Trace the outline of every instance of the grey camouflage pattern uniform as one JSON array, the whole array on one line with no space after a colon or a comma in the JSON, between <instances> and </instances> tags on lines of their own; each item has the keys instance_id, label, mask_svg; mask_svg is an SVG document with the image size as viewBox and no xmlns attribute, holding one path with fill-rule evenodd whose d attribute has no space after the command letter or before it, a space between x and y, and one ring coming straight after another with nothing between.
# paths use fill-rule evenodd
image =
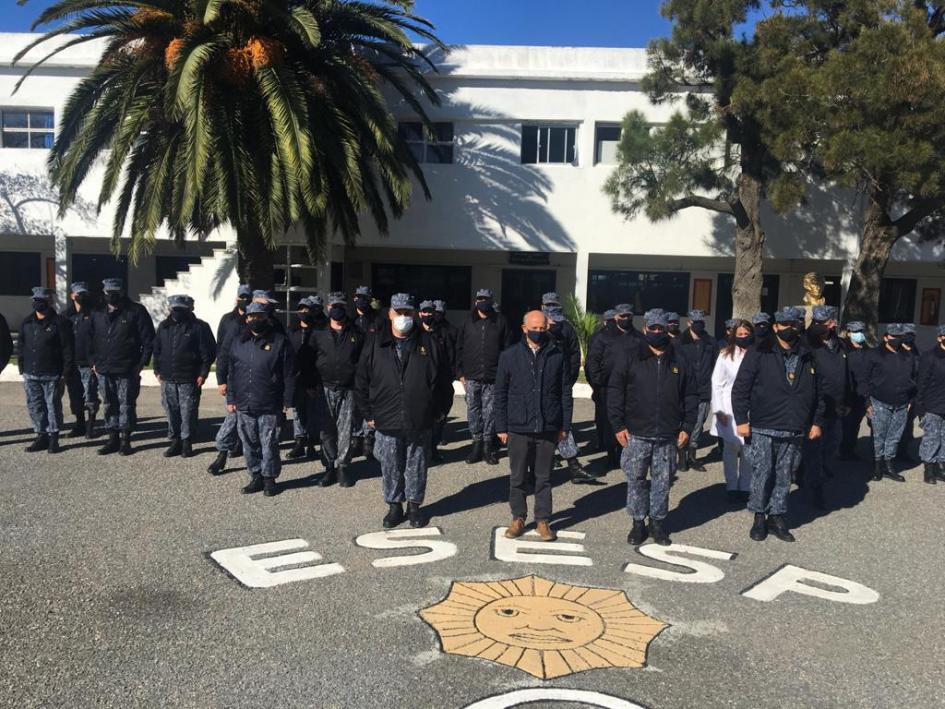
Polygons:
<instances>
[{"instance_id":1,"label":"grey camouflage pattern uniform","mask_svg":"<svg viewBox=\"0 0 945 709\"><path fill-rule=\"evenodd\" d=\"M277 478L281 471L281 461L279 453L279 443L281 424L281 414L272 414L252 415L238 411L235 416L248 471L252 476L257 474L267 478Z\"/></svg>"},{"instance_id":2,"label":"grey camouflage pattern uniform","mask_svg":"<svg viewBox=\"0 0 945 709\"><path fill-rule=\"evenodd\" d=\"M66 382L70 400L70 409L73 415L77 416L87 413L91 415L97 414L100 403L98 392L98 379L92 367L78 367L67 377Z\"/></svg>"},{"instance_id":3,"label":"grey camouflage pattern uniform","mask_svg":"<svg viewBox=\"0 0 945 709\"><path fill-rule=\"evenodd\" d=\"M161 400L168 422L168 438L177 438L189 440L193 440L197 430L197 413L199 390L196 382L177 382L161 380Z\"/></svg>"},{"instance_id":4,"label":"grey camouflage pattern uniform","mask_svg":"<svg viewBox=\"0 0 945 709\"><path fill-rule=\"evenodd\" d=\"M51 434L60 432L63 421L63 411L62 404L63 388L60 383L60 377L56 375L37 375L23 374L23 381L28 411L36 434Z\"/></svg>"},{"instance_id":5,"label":"grey camouflage pattern uniform","mask_svg":"<svg viewBox=\"0 0 945 709\"><path fill-rule=\"evenodd\" d=\"M228 410L215 438L215 446L218 452L232 452L236 449L240 439L238 431L237 414Z\"/></svg>"},{"instance_id":6,"label":"grey camouflage pattern uniform","mask_svg":"<svg viewBox=\"0 0 945 709\"><path fill-rule=\"evenodd\" d=\"M791 432L752 428L749 441L744 449L751 464L751 477L748 510L757 514L783 515L787 513L787 500L791 486L792 474L800 462L802 435Z\"/></svg>"},{"instance_id":7,"label":"grey camouflage pattern uniform","mask_svg":"<svg viewBox=\"0 0 945 709\"><path fill-rule=\"evenodd\" d=\"M394 436L375 431L375 440L374 455L380 464L382 473L384 498L388 504L410 502L419 505L423 503L427 484L427 471L432 445L432 430L404 433Z\"/></svg>"},{"instance_id":8,"label":"grey camouflage pattern uniform","mask_svg":"<svg viewBox=\"0 0 945 709\"><path fill-rule=\"evenodd\" d=\"M558 454L565 460L569 460L578 456L579 450L572 432L568 431L566 438L559 443L557 447Z\"/></svg>"},{"instance_id":9,"label":"grey camouflage pattern uniform","mask_svg":"<svg viewBox=\"0 0 945 709\"><path fill-rule=\"evenodd\" d=\"M692 435L690 437L688 445L692 450L697 450L709 412L711 405L711 401L700 401L698 405L696 420Z\"/></svg>"},{"instance_id":10,"label":"grey camouflage pattern uniform","mask_svg":"<svg viewBox=\"0 0 945 709\"><path fill-rule=\"evenodd\" d=\"M478 440L482 441L489 440L495 433L494 392L495 384L466 379L465 384L465 398L467 409L468 425L472 440Z\"/></svg>"},{"instance_id":11,"label":"grey camouflage pattern uniform","mask_svg":"<svg viewBox=\"0 0 945 709\"><path fill-rule=\"evenodd\" d=\"M923 430L923 435L919 449L920 457L923 463L945 463L945 418L937 414L927 412L922 418L920 424Z\"/></svg>"},{"instance_id":12,"label":"grey camouflage pattern uniform","mask_svg":"<svg viewBox=\"0 0 945 709\"><path fill-rule=\"evenodd\" d=\"M338 464L347 465L349 461L354 417L354 393L352 389L323 387L323 395L319 397L320 408L319 417L321 424L321 457L325 467L332 467Z\"/></svg>"},{"instance_id":13,"label":"grey camouflage pattern uniform","mask_svg":"<svg viewBox=\"0 0 945 709\"><path fill-rule=\"evenodd\" d=\"M104 398L104 421L106 430L114 432L123 431L129 432L133 431L137 421L136 410L136 401L140 388L140 377L134 375L130 376L121 376L104 374L99 377L102 387Z\"/></svg>"},{"instance_id":14,"label":"grey camouflage pattern uniform","mask_svg":"<svg viewBox=\"0 0 945 709\"><path fill-rule=\"evenodd\" d=\"M904 432L908 418L908 405L893 407L874 398L870 398L874 413L871 419L875 459L891 460L896 457L898 446Z\"/></svg>"},{"instance_id":15,"label":"grey camouflage pattern uniform","mask_svg":"<svg viewBox=\"0 0 945 709\"><path fill-rule=\"evenodd\" d=\"M672 475L675 473L678 459L676 441L672 439L662 439L642 438L630 435L628 446L623 449L621 456L621 466L627 477L627 512L634 521L642 521L648 516L653 520L662 520L668 515L668 504ZM651 479L647 480L648 471Z\"/></svg>"}]
</instances>

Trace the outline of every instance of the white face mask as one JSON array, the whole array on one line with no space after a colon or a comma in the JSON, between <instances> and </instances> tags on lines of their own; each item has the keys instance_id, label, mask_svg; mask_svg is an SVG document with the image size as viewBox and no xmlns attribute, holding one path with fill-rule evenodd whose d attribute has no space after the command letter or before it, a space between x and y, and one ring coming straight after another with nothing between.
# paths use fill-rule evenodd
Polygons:
<instances>
[{"instance_id":1,"label":"white face mask","mask_svg":"<svg viewBox=\"0 0 945 709\"><path fill-rule=\"evenodd\" d=\"M403 315L399 315L394 318L393 323L394 329L403 334L405 334L411 331L414 325L414 321L411 316Z\"/></svg>"}]
</instances>

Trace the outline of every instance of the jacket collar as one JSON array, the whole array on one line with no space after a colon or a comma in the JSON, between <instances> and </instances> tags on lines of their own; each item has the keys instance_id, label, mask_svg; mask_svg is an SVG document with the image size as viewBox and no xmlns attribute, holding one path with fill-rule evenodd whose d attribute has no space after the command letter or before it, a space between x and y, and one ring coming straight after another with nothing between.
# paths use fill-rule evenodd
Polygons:
<instances>
[{"instance_id":1,"label":"jacket collar","mask_svg":"<svg viewBox=\"0 0 945 709\"><path fill-rule=\"evenodd\" d=\"M645 340L641 340L639 347L639 358L642 360L656 357ZM675 361L677 357L677 351L671 342L665 349L663 354L671 360Z\"/></svg>"},{"instance_id":2,"label":"jacket collar","mask_svg":"<svg viewBox=\"0 0 945 709\"><path fill-rule=\"evenodd\" d=\"M474 307L470 311L470 318L474 323L483 320L493 320L496 318L497 314L494 309L491 313L485 314L484 318L480 317L479 311Z\"/></svg>"},{"instance_id":3,"label":"jacket collar","mask_svg":"<svg viewBox=\"0 0 945 709\"><path fill-rule=\"evenodd\" d=\"M392 347L394 344L394 339L390 326L387 326L378 331L377 335L378 341L378 345L382 347ZM419 326L415 326L405 339L408 344L414 343L420 337Z\"/></svg>"}]
</instances>

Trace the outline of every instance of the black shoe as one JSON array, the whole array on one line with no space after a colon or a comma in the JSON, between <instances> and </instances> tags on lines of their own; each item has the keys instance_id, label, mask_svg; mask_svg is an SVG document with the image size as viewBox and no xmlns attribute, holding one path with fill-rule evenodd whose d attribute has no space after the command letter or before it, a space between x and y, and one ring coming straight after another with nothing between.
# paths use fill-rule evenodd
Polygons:
<instances>
[{"instance_id":1,"label":"black shoe","mask_svg":"<svg viewBox=\"0 0 945 709\"><path fill-rule=\"evenodd\" d=\"M83 437L86 435L86 421L84 415L80 417L78 417L70 432L67 434L67 438L73 439Z\"/></svg>"},{"instance_id":2,"label":"black shoe","mask_svg":"<svg viewBox=\"0 0 945 709\"><path fill-rule=\"evenodd\" d=\"M816 509L822 511L826 511L827 507L822 486L817 486L815 487L811 487L809 492L811 505Z\"/></svg>"},{"instance_id":3,"label":"black shoe","mask_svg":"<svg viewBox=\"0 0 945 709\"><path fill-rule=\"evenodd\" d=\"M496 447L491 439L487 439L484 444L483 459L486 463L486 464L494 466L499 464L499 462L496 453Z\"/></svg>"},{"instance_id":4,"label":"black shoe","mask_svg":"<svg viewBox=\"0 0 945 709\"><path fill-rule=\"evenodd\" d=\"M677 470L680 472L689 472L689 463L688 448L684 448L679 450L678 451L678 459Z\"/></svg>"},{"instance_id":5,"label":"black shoe","mask_svg":"<svg viewBox=\"0 0 945 709\"><path fill-rule=\"evenodd\" d=\"M761 541L765 540L768 534L768 528L766 519L764 514L759 513L755 513L753 526L751 527L750 534L750 538L755 541Z\"/></svg>"},{"instance_id":6,"label":"black shoe","mask_svg":"<svg viewBox=\"0 0 945 709\"><path fill-rule=\"evenodd\" d=\"M872 473L872 481L881 481L884 476L884 463L882 459L875 460L873 475Z\"/></svg>"},{"instance_id":7,"label":"black shoe","mask_svg":"<svg viewBox=\"0 0 945 709\"><path fill-rule=\"evenodd\" d=\"M131 432L125 430L121 435L121 441L119 453L122 456L128 456L132 454L133 450L131 446Z\"/></svg>"},{"instance_id":8,"label":"black shoe","mask_svg":"<svg viewBox=\"0 0 945 709\"><path fill-rule=\"evenodd\" d=\"M95 429L96 417L94 414L90 413L87 420L86 425L85 435L87 440L91 440L97 436L96 430Z\"/></svg>"},{"instance_id":9,"label":"black shoe","mask_svg":"<svg viewBox=\"0 0 945 709\"><path fill-rule=\"evenodd\" d=\"M795 542L795 539L788 529L783 516L779 515L768 515L768 530L778 539L785 542Z\"/></svg>"},{"instance_id":10,"label":"black shoe","mask_svg":"<svg viewBox=\"0 0 945 709\"><path fill-rule=\"evenodd\" d=\"M420 505L412 502L408 502L407 509L407 514L409 521L410 527L415 528L420 528L426 526L427 522L423 515L422 516Z\"/></svg>"},{"instance_id":11,"label":"black shoe","mask_svg":"<svg viewBox=\"0 0 945 709\"><path fill-rule=\"evenodd\" d=\"M306 458L311 460L317 458L317 454L316 449L314 445L309 445L306 450Z\"/></svg>"},{"instance_id":12,"label":"black shoe","mask_svg":"<svg viewBox=\"0 0 945 709\"><path fill-rule=\"evenodd\" d=\"M336 472L334 466L329 466L331 467L326 467L326 469L319 481L319 485L322 487L327 487L332 485L336 480Z\"/></svg>"},{"instance_id":13,"label":"black shoe","mask_svg":"<svg viewBox=\"0 0 945 709\"><path fill-rule=\"evenodd\" d=\"M706 467L697 460L697 449L690 446L688 449L688 468L700 472L706 472Z\"/></svg>"},{"instance_id":14,"label":"black shoe","mask_svg":"<svg viewBox=\"0 0 945 709\"><path fill-rule=\"evenodd\" d=\"M241 457L243 454L243 449L241 441L237 440L236 445L233 450L229 452L230 457L235 458Z\"/></svg>"},{"instance_id":15,"label":"black shoe","mask_svg":"<svg viewBox=\"0 0 945 709\"><path fill-rule=\"evenodd\" d=\"M260 474L253 474L249 483L241 489L241 494L252 494L260 492L265 489L263 478Z\"/></svg>"},{"instance_id":16,"label":"black shoe","mask_svg":"<svg viewBox=\"0 0 945 709\"><path fill-rule=\"evenodd\" d=\"M391 529L401 524L404 520L404 512L401 503L389 503L389 510L383 519L383 527L386 529Z\"/></svg>"},{"instance_id":17,"label":"black shoe","mask_svg":"<svg viewBox=\"0 0 945 709\"><path fill-rule=\"evenodd\" d=\"M189 458L193 456L193 449L191 439L181 439L181 457L185 458Z\"/></svg>"},{"instance_id":18,"label":"black shoe","mask_svg":"<svg viewBox=\"0 0 945 709\"><path fill-rule=\"evenodd\" d=\"M25 452L37 452L47 450L49 446L49 436L46 434L38 434L37 436L31 444L25 448Z\"/></svg>"},{"instance_id":19,"label":"black shoe","mask_svg":"<svg viewBox=\"0 0 945 709\"><path fill-rule=\"evenodd\" d=\"M886 459L884 467L883 476L892 480L900 482L905 482L905 478L903 476L896 472L894 462L892 459Z\"/></svg>"},{"instance_id":20,"label":"black shoe","mask_svg":"<svg viewBox=\"0 0 945 709\"><path fill-rule=\"evenodd\" d=\"M48 454L57 454L61 452L61 449L59 443L59 435L61 435L58 432L49 434L48 450L47 448Z\"/></svg>"},{"instance_id":21,"label":"black shoe","mask_svg":"<svg viewBox=\"0 0 945 709\"><path fill-rule=\"evenodd\" d=\"M108 442L97 451L99 455L106 455L115 453L119 451L121 446L118 431L109 431L109 437Z\"/></svg>"},{"instance_id":22,"label":"black shoe","mask_svg":"<svg viewBox=\"0 0 945 709\"><path fill-rule=\"evenodd\" d=\"M936 484L937 480L935 472L935 464L929 463L924 464L924 482L930 484Z\"/></svg>"},{"instance_id":23,"label":"black shoe","mask_svg":"<svg viewBox=\"0 0 945 709\"><path fill-rule=\"evenodd\" d=\"M647 536L647 529L644 521L640 521L634 520L632 526L632 527L627 539L628 543L634 546L638 546L646 540Z\"/></svg>"},{"instance_id":24,"label":"black shoe","mask_svg":"<svg viewBox=\"0 0 945 709\"><path fill-rule=\"evenodd\" d=\"M264 496L269 497L273 497L279 493L278 485L275 478L269 477L264 477L263 482Z\"/></svg>"},{"instance_id":25,"label":"black shoe","mask_svg":"<svg viewBox=\"0 0 945 709\"><path fill-rule=\"evenodd\" d=\"M354 478L348 469L348 466L339 464L336 469L339 483L339 486L343 488L349 488L354 486L355 482Z\"/></svg>"},{"instance_id":26,"label":"black shoe","mask_svg":"<svg viewBox=\"0 0 945 709\"><path fill-rule=\"evenodd\" d=\"M302 458L306 455L306 443L304 438L296 438L294 445L287 454L286 457L291 460Z\"/></svg>"},{"instance_id":27,"label":"black shoe","mask_svg":"<svg viewBox=\"0 0 945 709\"><path fill-rule=\"evenodd\" d=\"M594 481L595 477L587 473L580 464L576 457L566 460L567 467L571 477L571 482L574 484L587 484Z\"/></svg>"},{"instance_id":28,"label":"black shoe","mask_svg":"<svg viewBox=\"0 0 945 709\"><path fill-rule=\"evenodd\" d=\"M670 538L663 528L661 520L650 519L649 528L653 541L657 544L663 546L669 546L671 542Z\"/></svg>"},{"instance_id":29,"label":"black shoe","mask_svg":"<svg viewBox=\"0 0 945 709\"><path fill-rule=\"evenodd\" d=\"M168 458L175 457L180 455L182 451L182 444L180 438L173 438L171 443L169 447L163 452L163 457Z\"/></svg>"},{"instance_id":30,"label":"black shoe","mask_svg":"<svg viewBox=\"0 0 945 709\"><path fill-rule=\"evenodd\" d=\"M225 451L220 451L214 461L207 467L207 472L214 476L219 475L224 471L228 457L228 453Z\"/></svg>"},{"instance_id":31,"label":"black shoe","mask_svg":"<svg viewBox=\"0 0 945 709\"><path fill-rule=\"evenodd\" d=\"M934 463L934 474L939 481L945 482L945 466L941 463Z\"/></svg>"},{"instance_id":32,"label":"black shoe","mask_svg":"<svg viewBox=\"0 0 945 709\"><path fill-rule=\"evenodd\" d=\"M465 461L468 466L482 461L483 457L483 442L480 440L473 440L470 452Z\"/></svg>"}]
</instances>

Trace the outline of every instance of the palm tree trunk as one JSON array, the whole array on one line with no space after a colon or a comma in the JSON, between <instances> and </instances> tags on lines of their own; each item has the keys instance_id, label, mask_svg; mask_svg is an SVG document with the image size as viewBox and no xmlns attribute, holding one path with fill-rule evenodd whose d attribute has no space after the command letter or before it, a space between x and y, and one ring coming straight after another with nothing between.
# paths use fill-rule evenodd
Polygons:
<instances>
[{"instance_id":1,"label":"palm tree trunk","mask_svg":"<svg viewBox=\"0 0 945 709\"><path fill-rule=\"evenodd\" d=\"M274 272L275 254L268 246L258 232L250 228L237 228L237 234L239 249L239 270L242 282L250 284L254 289L273 290L275 283L275 276Z\"/></svg>"},{"instance_id":2,"label":"palm tree trunk","mask_svg":"<svg viewBox=\"0 0 945 709\"><path fill-rule=\"evenodd\" d=\"M879 321L878 305L883 275L894 245L900 236L899 231L889 217L890 198L887 192L879 188L872 188L869 194L859 253L853 267L851 280L844 304L844 319L847 323L852 320L859 320L867 324L872 332Z\"/></svg>"}]
</instances>

